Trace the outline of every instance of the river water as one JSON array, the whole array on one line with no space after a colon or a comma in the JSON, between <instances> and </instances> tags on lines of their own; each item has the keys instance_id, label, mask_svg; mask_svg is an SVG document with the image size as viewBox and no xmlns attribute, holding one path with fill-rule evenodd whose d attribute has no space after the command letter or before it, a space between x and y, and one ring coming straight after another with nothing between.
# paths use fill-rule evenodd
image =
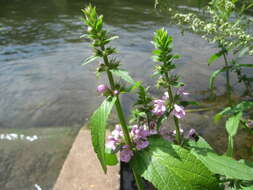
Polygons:
<instances>
[{"instance_id":1,"label":"river water","mask_svg":"<svg viewBox=\"0 0 253 190\"><path fill-rule=\"evenodd\" d=\"M51 189L57 177L59 170L79 128L85 124L88 117L101 101L101 97L97 97L96 86L103 80L97 81L95 77L95 64L90 64L85 67L81 66L82 60L91 54L89 43L79 37L87 30L81 21L81 9L89 2L80 0L0 0L0 135L13 133L18 135L17 140L0 139L0 189L6 190L17 189L34 189L34 185L38 184L46 189ZM218 65L207 66L207 58L216 51L215 46L209 44L198 36L187 32L182 36L179 28L173 24L167 14L154 9L154 1L150 0L94 0L93 2L97 7L98 12L104 15L106 28L113 34L119 35L120 39L114 41L113 45L119 49L118 58L122 60L123 67L127 69L136 80L143 80L145 85L154 86L154 80L151 76L154 64L150 58L153 47L151 43L153 32L161 27L165 27L174 39L174 50L183 56L178 63L177 71L182 77L187 86L187 90L191 93L190 99L201 100L207 98L208 78L211 72L216 69ZM208 127L206 123L210 120L210 114L191 114L185 125L190 126L194 125L197 130L208 138L215 141L217 145L224 140L216 141L218 135L211 135L216 128ZM171 8L181 11L199 11L208 1L180 0L169 0ZM224 76L220 76L217 80L218 94L222 95L224 91ZM123 97L123 103L126 113L133 97ZM33 141L22 139L19 135L38 136L37 140ZM243 88L236 83L235 76L233 81L233 85L239 95ZM245 63L252 63L252 57L247 57L241 60ZM52 142L56 146L51 147L48 142ZM219 139L224 139L222 134ZM39 157L39 164L36 162Z\"/></svg>"}]
</instances>

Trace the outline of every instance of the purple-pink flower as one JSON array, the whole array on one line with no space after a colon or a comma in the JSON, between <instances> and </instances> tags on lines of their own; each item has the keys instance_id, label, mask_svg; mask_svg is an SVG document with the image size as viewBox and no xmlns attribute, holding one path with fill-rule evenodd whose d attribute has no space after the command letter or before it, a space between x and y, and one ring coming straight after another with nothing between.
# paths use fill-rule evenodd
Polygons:
<instances>
[{"instance_id":1,"label":"purple-pink flower","mask_svg":"<svg viewBox=\"0 0 253 190\"><path fill-rule=\"evenodd\" d=\"M159 116L163 115L166 110L165 101L166 100L158 99L153 101L154 105L154 107L152 111L152 113L153 113L158 116Z\"/></svg>"},{"instance_id":2,"label":"purple-pink flower","mask_svg":"<svg viewBox=\"0 0 253 190\"><path fill-rule=\"evenodd\" d=\"M189 95L189 93L185 91L185 87L183 86L181 87L179 87L176 92L176 94L180 96L181 94L181 96L185 96Z\"/></svg>"},{"instance_id":3,"label":"purple-pink flower","mask_svg":"<svg viewBox=\"0 0 253 190\"><path fill-rule=\"evenodd\" d=\"M179 119L183 118L186 114L183 106L180 106L176 104L175 103L174 108L172 112L173 115Z\"/></svg>"},{"instance_id":4,"label":"purple-pink flower","mask_svg":"<svg viewBox=\"0 0 253 190\"><path fill-rule=\"evenodd\" d=\"M191 128L188 134L188 138L192 140L198 141L199 138L197 133L195 129Z\"/></svg>"},{"instance_id":5,"label":"purple-pink flower","mask_svg":"<svg viewBox=\"0 0 253 190\"><path fill-rule=\"evenodd\" d=\"M116 150L117 146L121 143L123 137L123 133L120 125L116 125L114 130L112 131L111 136L108 136L107 139L108 139L106 143L106 147L109 149L112 149L113 151Z\"/></svg>"},{"instance_id":6,"label":"purple-pink flower","mask_svg":"<svg viewBox=\"0 0 253 190\"><path fill-rule=\"evenodd\" d=\"M103 84L101 84L97 86L97 89L98 93L102 94L102 93L106 92L108 88L107 85Z\"/></svg>"},{"instance_id":7,"label":"purple-pink flower","mask_svg":"<svg viewBox=\"0 0 253 190\"><path fill-rule=\"evenodd\" d=\"M132 138L136 140L136 139L140 139L140 138L144 139L148 138L146 137L149 136L149 131L146 125L141 126L135 125L134 125L131 130L130 134Z\"/></svg>"},{"instance_id":8,"label":"purple-pink flower","mask_svg":"<svg viewBox=\"0 0 253 190\"><path fill-rule=\"evenodd\" d=\"M130 161L133 155L134 155L132 150L130 149L129 145L124 145L122 148L121 152L120 153L120 159L122 162L126 162L126 163Z\"/></svg>"},{"instance_id":9,"label":"purple-pink flower","mask_svg":"<svg viewBox=\"0 0 253 190\"><path fill-rule=\"evenodd\" d=\"M112 136L108 136L107 139L108 139L105 146L107 146L105 147L114 151L115 149L116 151L117 146L119 143L119 141Z\"/></svg>"},{"instance_id":10,"label":"purple-pink flower","mask_svg":"<svg viewBox=\"0 0 253 190\"><path fill-rule=\"evenodd\" d=\"M146 148L149 144L150 143L146 140L142 139L137 139L139 140L135 141L137 151L138 150L140 150Z\"/></svg>"}]
</instances>

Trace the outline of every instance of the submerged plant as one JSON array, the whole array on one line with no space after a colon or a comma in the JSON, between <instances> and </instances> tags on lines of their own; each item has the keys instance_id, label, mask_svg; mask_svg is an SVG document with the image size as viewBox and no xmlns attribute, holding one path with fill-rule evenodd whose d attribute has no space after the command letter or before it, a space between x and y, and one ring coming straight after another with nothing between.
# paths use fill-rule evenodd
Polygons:
<instances>
[{"instance_id":1,"label":"submerged plant","mask_svg":"<svg viewBox=\"0 0 253 190\"><path fill-rule=\"evenodd\" d=\"M160 98L154 98L149 94L149 90L131 78L127 71L120 69L120 62L112 55L116 53L116 48L109 46L110 41L118 37L109 35L107 31L103 29L103 16L97 15L95 7L90 5L82 11L85 16L84 20L87 27L87 34L85 37L89 39L93 48L94 55L86 59L85 64L91 63L92 61L99 60L97 71L98 74L106 73L109 84L102 84L97 87L98 93L104 96L105 100L92 115L89 122L91 128L92 142L94 150L105 173L108 166L118 164L118 159L115 153L120 152L120 161L128 163L132 171L138 190L144 190L142 178L144 178L154 185L159 190L180 190L184 189L191 190L216 190L224 188L224 181L240 186L250 186L249 180L253 180L253 169L246 165L236 161L226 156L218 156L202 137L192 128L186 137L178 122L186 115L181 98L189 94L184 90L184 84L179 81L179 76L174 74L173 71L176 67L175 59L180 57L172 53L172 37L163 29L157 30L154 35L153 42L155 47L153 59L159 63L155 65L155 74L158 78L156 86L164 90L164 95ZM120 97L125 94L138 89L137 93L137 99L133 107L132 113L129 122L122 109ZM113 107L115 107L118 117L119 123L106 139L105 133L108 119ZM174 121L175 131L170 131L163 123L171 117ZM118 83L118 78L125 80L127 84L123 85Z\"/></svg>"}]
</instances>

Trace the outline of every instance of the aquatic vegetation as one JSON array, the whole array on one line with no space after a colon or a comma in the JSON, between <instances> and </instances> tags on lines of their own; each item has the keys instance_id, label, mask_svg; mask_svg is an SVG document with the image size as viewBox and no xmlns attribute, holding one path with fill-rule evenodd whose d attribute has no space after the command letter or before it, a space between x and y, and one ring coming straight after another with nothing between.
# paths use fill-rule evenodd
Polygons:
<instances>
[{"instance_id":1,"label":"aquatic vegetation","mask_svg":"<svg viewBox=\"0 0 253 190\"><path fill-rule=\"evenodd\" d=\"M118 163L117 152L120 152L120 161L128 163L132 171L135 181L136 186L140 190L144 189L142 177L153 184L157 189L170 190L180 190L184 189L191 190L208 190L224 189L226 184L232 187L230 189L243 189L252 188L253 172L253 168L243 162L239 162L226 155L217 155L207 142L192 128L185 137L185 132L180 127L180 120L184 118L186 114L184 106L191 104L191 102L183 101L184 96L190 95L185 90L185 85L180 80L180 76L174 73L174 70L177 66L175 60L181 57L173 52L173 39L164 28L155 31L152 43L154 44L153 59L156 62L154 74L157 77L156 86L165 93L161 98L152 97L149 92L149 88L144 87L139 81L135 81L126 70L120 69L121 63L113 55L118 51L113 47L109 46L110 42L119 37L110 35L103 27L103 15L97 15L96 8L90 5L83 10L85 24L87 27L87 33L84 37L88 38L91 42L93 50L93 55L85 60L84 65L97 61L99 63L96 71L98 76L105 74L109 84L102 84L97 87L98 94L102 95L106 98L99 107L92 115L89 121L91 131L93 147L96 154L105 173L107 172L107 166L115 165ZM136 94L136 101L133 105L130 118L128 119L122 110L122 106L120 97L130 92ZM105 133L109 116L114 106L116 109L119 123L107 138ZM174 131L169 130L165 124L168 119L174 120ZM236 126L241 116L241 111L236 116L231 125ZM126 83L118 82L123 79Z\"/></svg>"},{"instance_id":2,"label":"aquatic vegetation","mask_svg":"<svg viewBox=\"0 0 253 190\"><path fill-rule=\"evenodd\" d=\"M226 73L226 90L229 104L231 102L231 98L232 88L231 84L230 73L232 72L236 73L239 83L243 83L245 86L245 94L251 95L252 91L251 83L253 79L242 72L243 68L252 68L253 66L252 64L243 64L239 63L239 59L247 54L253 56L253 37L249 30L249 27L252 20L244 15L245 11L253 6L253 3L245 1L241 2L237 0L212 0L207 8L205 12L206 16L202 18L195 14L191 13L185 14L177 13L172 17L176 20L177 24L187 26L187 29L199 34L205 39L209 42L215 44L218 49L218 52L210 56L208 60L209 65L216 61L222 57L224 60L224 66L213 72L210 77L209 88L213 91L215 86L214 83L216 77L221 73Z\"/></svg>"}]
</instances>

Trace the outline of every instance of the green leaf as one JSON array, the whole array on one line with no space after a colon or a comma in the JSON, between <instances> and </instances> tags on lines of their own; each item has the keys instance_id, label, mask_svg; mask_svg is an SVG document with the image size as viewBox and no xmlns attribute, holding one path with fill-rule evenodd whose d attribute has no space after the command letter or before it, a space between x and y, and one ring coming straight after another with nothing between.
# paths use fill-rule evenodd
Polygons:
<instances>
[{"instance_id":1,"label":"green leaf","mask_svg":"<svg viewBox=\"0 0 253 190\"><path fill-rule=\"evenodd\" d=\"M106 165L111 165L109 166L117 165L118 164L118 160L116 154L110 153L105 153L105 157Z\"/></svg>"},{"instance_id":2,"label":"green leaf","mask_svg":"<svg viewBox=\"0 0 253 190\"><path fill-rule=\"evenodd\" d=\"M113 36L108 39L107 40L107 41L111 41L119 38L119 36Z\"/></svg>"},{"instance_id":3,"label":"green leaf","mask_svg":"<svg viewBox=\"0 0 253 190\"><path fill-rule=\"evenodd\" d=\"M241 67L248 67L253 68L253 64L237 64Z\"/></svg>"},{"instance_id":4,"label":"green leaf","mask_svg":"<svg viewBox=\"0 0 253 190\"><path fill-rule=\"evenodd\" d=\"M227 120L226 123L226 129L228 133L229 137L228 135L228 145L226 155L232 157L233 155L233 138L236 134L239 126L240 120L242 116L242 112L237 113L239 114L234 115Z\"/></svg>"},{"instance_id":5,"label":"green leaf","mask_svg":"<svg viewBox=\"0 0 253 190\"><path fill-rule=\"evenodd\" d=\"M98 58L97 56L91 56L87 58L86 58L82 64L81 65L83 66L88 64L89 63L90 63Z\"/></svg>"},{"instance_id":6,"label":"green leaf","mask_svg":"<svg viewBox=\"0 0 253 190\"><path fill-rule=\"evenodd\" d=\"M91 126L92 143L93 145L94 151L95 151L103 169L106 174L106 167L105 148L105 139L106 123L113 106L116 100L116 97L110 98L110 97L105 100L104 101L99 108L95 111L91 117L89 125Z\"/></svg>"},{"instance_id":7,"label":"green leaf","mask_svg":"<svg viewBox=\"0 0 253 190\"><path fill-rule=\"evenodd\" d=\"M190 141L191 151L210 171L216 174L224 175L228 178L233 179L248 180L252 180L253 178L253 168L252 168L245 164L239 162L231 158L224 155L220 156L215 153L210 146L204 139L200 137L199 141L195 142L196 141Z\"/></svg>"},{"instance_id":8,"label":"green leaf","mask_svg":"<svg viewBox=\"0 0 253 190\"><path fill-rule=\"evenodd\" d=\"M247 187L241 186L241 190L253 190L253 185Z\"/></svg>"},{"instance_id":9,"label":"green leaf","mask_svg":"<svg viewBox=\"0 0 253 190\"><path fill-rule=\"evenodd\" d=\"M133 85L137 84L136 83L132 78L127 71L118 69L111 69L110 71L117 76L121 78L127 82Z\"/></svg>"},{"instance_id":10,"label":"green leaf","mask_svg":"<svg viewBox=\"0 0 253 190\"><path fill-rule=\"evenodd\" d=\"M208 65L209 65L215 61L223 55L222 53L223 53L221 50L220 52L213 54L208 60Z\"/></svg>"},{"instance_id":11,"label":"green leaf","mask_svg":"<svg viewBox=\"0 0 253 190\"><path fill-rule=\"evenodd\" d=\"M228 116L236 114L240 112L246 111L251 108L253 107L253 101L244 101L232 107L228 107L223 110L214 116L214 120L216 123L223 117L221 116L228 115Z\"/></svg>"},{"instance_id":12,"label":"green leaf","mask_svg":"<svg viewBox=\"0 0 253 190\"><path fill-rule=\"evenodd\" d=\"M177 145L172 144L169 142L159 137L152 137L148 139L150 143L149 147L141 151L137 151L131 162L132 166L136 169L136 172L150 182L159 190L215 190L219 189L217 180L207 168L193 155L187 150Z\"/></svg>"},{"instance_id":13,"label":"green leaf","mask_svg":"<svg viewBox=\"0 0 253 190\"><path fill-rule=\"evenodd\" d=\"M223 69L219 69L213 72L210 77L209 82L209 88L212 89L214 88L214 81L219 73L226 71L226 68L221 68Z\"/></svg>"},{"instance_id":14,"label":"green leaf","mask_svg":"<svg viewBox=\"0 0 253 190\"><path fill-rule=\"evenodd\" d=\"M240 112L235 115L229 118L226 122L226 129L229 135L231 136L235 136L237 132L241 117L242 117L242 112Z\"/></svg>"}]
</instances>

